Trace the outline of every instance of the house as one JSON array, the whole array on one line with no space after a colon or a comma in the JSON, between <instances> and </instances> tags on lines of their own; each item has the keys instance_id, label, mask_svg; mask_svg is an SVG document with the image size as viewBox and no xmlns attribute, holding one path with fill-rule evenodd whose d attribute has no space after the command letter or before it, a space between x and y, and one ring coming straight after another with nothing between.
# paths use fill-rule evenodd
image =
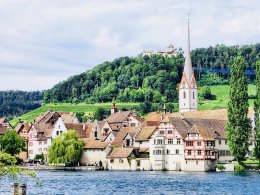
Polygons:
<instances>
[{"instance_id":1,"label":"house","mask_svg":"<svg viewBox=\"0 0 260 195\"><path fill-rule=\"evenodd\" d=\"M92 128L91 137L92 138L93 138L101 140L104 135L105 137L104 133L107 134L110 132L108 131L112 131L110 127L104 127L109 129L104 132L101 132L101 131L103 127L106 122L107 121L102 121L94 120Z\"/></svg>"},{"instance_id":2,"label":"house","mask_svg":"<svg viewBox=\"0 0 260 195\"><path fill-rule=\"evenodd\" d=\"M145 148L149 149L149 140L150 140L152 135L156 129L158 127L156 126L144 126L146 127L141 127L140 131L137 134L134 140L134 147L137 148Z\"/></svg>"},{"instance_id":3,"label":"house","mask_svg":"<svg viewBox=\"0 0 260 195\"><path fill-rule=\"evenodd\" d=\"M52 125L48 124L33 124L30 129L29 131L28 142L28 158L29 160L33 160L37 154L44 154L45 159L47 159L47 151L51 144L51 139Z\"/></svg>"},{"instance_id":4,"label":"house","mask_svg":"<svg viewBox=\"0 0 260 195\"><path fill-rule=\"evenodd\" d=\"M108 167L106 167L110 170L131 170L131 163L130 163L132 158L135 158L134 150L135 149L130 147L126 148L118 147L120 148L113 148L111 152L107 157L108 161Z\"/></svg>"},{"instance_id":5,"label":"house","mask_svg":"<svg viewBox=\"0 0 260 195\"><path fill-rule=\"evenodd\" d=\"M107 160L106 158L109 153L110 153L111 149L111 143L93 139L91 138L86 138L85 140L84 138L85 145L83 149L83 155L82 153L81 163L84 164L89 165L93 165L98 164L99 166L102 165L106 170L107 166Z\"/></svg>"},{"instance_id":6,"label":"house","mask_svg":"<svg viewBox=\"0 0 260 195\"><path fill-rule=\"evenodd\" d=\"M119 132L113 131L111 131L103 140L103 141L113 143L118 133Z\"/></svg>"},{"instance_id":7,"label":"house","mask_svg":"<svg viewBox=\"0 0 260 195\"><path fill-rule=\"evenodd\" d=\"M5 134L6 131L9 130L13 129L12 125L8 122L6 118L0 118L0 136Z\"/></svg>"},{"instance_id":8,"label":"house","mask_svg":"<svg viewBox=\"0 0 260 195\"><path fill-rule=\"evenodd\" d=\"M27 158L28 160L28 142L29 132L32 126L32 123L19 123L16 127L15 129L18 135L24 139L25 141L25 145L26 151L24 151L19 154L19 158L23 159L25 161Z\"/></svg>"},{"instance_id":9,"label":"house","mask_svg":"<svg viewBox=\"0 0 260 195\"><path fill-rule=\"evenodd\" d=\"M58 119L58 118L62 116L57 112L53 111L49 110L51 111L48 111L42 115L41 115L35 119L34 123L37 124L47 124L54 125Z\"/></svg>"},{"instance_id":10,"label":"house","mask_svg":"<svg viewBox=\"0 0 260 195\"><path fill-rule=\"evenodd\" d=\"M136 134L140 131L140 127L125 127L121 129L117 134L113 142L112 141L112 145L118 146L129 147L133 147L134 145L134 141Z\"/></svg>"}]
</instances>

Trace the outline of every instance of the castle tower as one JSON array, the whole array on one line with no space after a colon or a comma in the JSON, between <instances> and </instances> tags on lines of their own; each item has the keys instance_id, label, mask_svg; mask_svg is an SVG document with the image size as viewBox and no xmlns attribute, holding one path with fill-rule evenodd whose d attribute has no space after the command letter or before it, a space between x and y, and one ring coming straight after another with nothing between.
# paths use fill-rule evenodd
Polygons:
<instances>
[{"instance_id":1,"label":"castle tower","mask_svg":"<svg viewBox=\"0 0 260 195\"><path fill-rule=\"evenodd\" d=\"M193 70L192 69L191 57L190 52L190 38L189 19L188 22L188 41L187 52L186 52L184 68L182 78L179 87L179 112L186 112L197 111L198 103L198 91L196 82Z\"/></svg>"}]
</instances>

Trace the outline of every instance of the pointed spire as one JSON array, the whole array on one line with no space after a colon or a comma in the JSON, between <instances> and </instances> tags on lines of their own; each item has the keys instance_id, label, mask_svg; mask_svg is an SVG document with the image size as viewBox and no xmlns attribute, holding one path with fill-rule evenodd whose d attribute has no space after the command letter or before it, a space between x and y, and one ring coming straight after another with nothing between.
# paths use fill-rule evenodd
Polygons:
<instances>
[{"instance_id":1,"label":"pointed spire","mask_svg":"<svg viewBox=\"0 0 260 195\"><path fill-rule=\"evenodd\" d=\"M185 62L183 74L185 74L187 80L189 84L191 83L192 79L192 75L193 73L191 60L190 49L190 35L189 20L190 20L188 17L188 32L187 34L188 38L187 42L188 42L187 46L187 50L185 60Z\"/></svg>"}]
</instances>

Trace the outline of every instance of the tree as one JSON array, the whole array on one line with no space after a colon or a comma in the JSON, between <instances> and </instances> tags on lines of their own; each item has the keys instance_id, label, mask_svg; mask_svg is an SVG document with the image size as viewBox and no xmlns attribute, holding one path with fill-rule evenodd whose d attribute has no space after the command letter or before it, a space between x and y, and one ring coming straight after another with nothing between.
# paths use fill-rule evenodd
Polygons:
<instances>
[{"instance_id":1,"label":"tree","mask_svg":"<svg viewBox=\"0 0 260 195\"><path fill-rule=\"evenodd\" d=\"M18 135L15 130L8 130L0 139L0 145L3 152L10 154L13 156L20 153L20 152L24 150L25 146L25 140Z\"/></svg>"},{"instance_id":2,"label":"tree","mask_svg":"<svg viewBox=\"0 0 260 195\"><path fill-rule=\"evenodd\" d=\"M143 115L151 111L152 107L152 103L151 103L147 101L143 102L145 103L140 103L139 108L141 114Z\"/></svg>"},{"instance_id":3,"label":"tree","mask_svg":"<svg viewBox=\"0 0 260 195\"><path fill-rule=\"evenodd\" d=\"M255 114L254 118L255 122L255 144L254 155L259 162L259 166L260 164L260 59L256 64L256 99L254 103L254 108Z\"/></svg>"},{"instance_id":4,"label":"tree","mask_svg":"<svg viewBox=\"0 0 260 195\"><path fill-rule=\"evenodd\" d=\"M107 114L107 112L104 108L100 107L98 107L94 113L94 119L101 120L105 119Z\"/></svg>"},{"instance_id":5,"label":"tree","mask_svg":"<svg viewBox=\"0 0 260 195\"><path fill-rule=\"evenodd\" d=\"M65 166L73 166L77 164L80 160L83 151L84 141L80 140L79 139L77 133L73 130L67 130L69 131L56 137L53 141L48 152L48 162L51 164L65 164Z\"/></svg>"},{"instance_id":6,"label":"tree","mask_svg":"<svg viewBox=\"0 0 260 195\"><path fill-rule=\"evenodd\" d=\"M230 91L230 100L228 104L228 122L226 127L227 131L228 143L231 153L234 157L240 164L245 158L246 154L248 150L249 142L248 140L250 135L251 129L251 125L250 120L247 116L248 112L248 91L247 80L245 76L245 68L246 68L244 60L242 57L237 57L234 62L231 66Z\"/></svg>"}]
</instances>

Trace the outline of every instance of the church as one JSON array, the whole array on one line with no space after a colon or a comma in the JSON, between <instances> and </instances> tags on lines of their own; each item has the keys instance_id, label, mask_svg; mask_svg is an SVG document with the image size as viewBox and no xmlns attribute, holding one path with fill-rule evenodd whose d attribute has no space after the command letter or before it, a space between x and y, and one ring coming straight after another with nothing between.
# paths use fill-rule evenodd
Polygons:
<instances>
[{"instance_id":1,"label":"church","mask_svg":"<svg viewBox=\"0 0 260 195\"><path fill-rule=\"evenodd\" d=\"M213 110L208 110L198 111L198 88L192 66L190 50L190 31L189 22L188 20L187 39L187 50L185 58L185 62L183 72L178 91L179 91L179 112L175 113L169 113L165 112L160 114L152 113L147 116L147 121L159 120L160 124L156 129L151 137L149 150L150 154L150 169L153 170L189 171L208 171L215 170L217 162L226 162L234 159L230 152L227 141L227 135L225 129L227 122L227 109ZM247 156L252 158L252 152L254 148L253 136L249 141L251 142ZM253 119L253 110L249 110L249 117Z\"/></svg>"}]
</instances>

